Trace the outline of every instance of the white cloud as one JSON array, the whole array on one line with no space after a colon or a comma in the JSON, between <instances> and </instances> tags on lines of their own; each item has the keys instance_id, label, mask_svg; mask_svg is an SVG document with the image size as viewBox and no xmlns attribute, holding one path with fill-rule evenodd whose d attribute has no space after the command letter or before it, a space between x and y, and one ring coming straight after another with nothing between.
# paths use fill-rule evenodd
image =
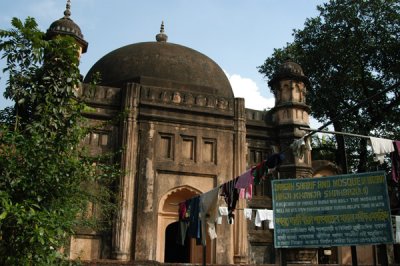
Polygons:
<instances>
[{"instance_id":1,"label":"white cloud","mask_svg":"<svg viewBox=\"0 0 400 266\"><path fill-rule=\"evenodd\" d=\"M275 98L267 98L261 95L260 89L257 85L252 79L243 77L237 74L231 75L225 71L225 75L226 74L231 84L235 97L245 98L245 107L248 108L258 110L268 109L273 107L275 103Z\"/></svg>"}]
</instances>

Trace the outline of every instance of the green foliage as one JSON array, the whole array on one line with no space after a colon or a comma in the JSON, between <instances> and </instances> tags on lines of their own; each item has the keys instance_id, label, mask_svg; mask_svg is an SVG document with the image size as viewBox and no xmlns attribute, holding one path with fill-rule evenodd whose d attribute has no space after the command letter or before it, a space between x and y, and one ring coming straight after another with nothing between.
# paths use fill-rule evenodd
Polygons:
<instances>
[{"instance_id":1,"label":"green foliage","mask_svg":"<svg viewBox=\"0 0 400 266\"><path fill-rule=\"evenodd\" d=\"M267 59L263 65L259 67L259 72L270 78L284 60L289 57L300 64L311 82L311 86L308 90L307 99L312 108L312 116L321 122L334 119L337 115L375 94L393 86L395 89L376 97L355 112L349 114L334 122L335 131L344 131L395 139L399 138L400 104L399 90L400 72L400 2L395 0L368 0L364 1L342 0L333 0L318 7L320 14L314 18L307 19L303 29L293 31L294 40L281 49L276 49L271 57ZM351 168L360 171L367 170L368 154L365 139L352 139L346 141ZM338 140L338 145L344 145Z\"/></svg>"},{"instance_id":2,"label":"green foliage","mask_svg":"<svg viewBox=\"0 0 400 266\"><path fill-rule=\"evenodd\" d=\"M320 138L318 135L314 135L310 138L312 138L312 160L324 160L335 161L336 157L337 149L336 143L332 137L328 135L322 135Z\"/></svg>"},{"instance_id":3,"label":"green foliage","mask_svg":"<svg viewBox=\"0 0 400 266\"><path fill-rule=\"evenodd\" d=\"M117 173L114 167L109 165L110 159L87 157L79 145L89 129L80 126L85 124L81 113L85 106L76 96L80 81L78 50L74 40L70 37L60 37L46 41L42 32L38 30L36 22L33 18L26 19L24 23L14 17L12 21L13 30L0 30L0 49L3 53L2 58L6 60L7 66L3 71L9 75L4 96L15 102L15 107L0 112L0 265L70 265L61 251L62 247L67 247L70 237L78 228L108 225L100 219L108 220L112 207L109 202L112 194L108 188ZM89 203L106 207L99 220L87 213Z\"/></svg>"}]
</instances>

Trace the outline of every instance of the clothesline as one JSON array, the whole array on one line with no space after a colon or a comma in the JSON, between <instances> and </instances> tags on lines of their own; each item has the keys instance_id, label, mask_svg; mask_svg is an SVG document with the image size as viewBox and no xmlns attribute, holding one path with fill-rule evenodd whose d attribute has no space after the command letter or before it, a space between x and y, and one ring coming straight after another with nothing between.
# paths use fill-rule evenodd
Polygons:
<instances>
[{"instance_id":1,"label":"clothesline","mask_svg":"<svg viewBox=\"0 0 400 266\"><path fill-rule=\"evenodd\" d=\"M318 132L330 134L344 135L349 136L362 138L366 138L368 139L371 137L369 136L364 135L349 133L337 131L330 131L318 129L307 128L305 127L300 127L301 130L316 132ZM307 134L304 137L310 136Z\"/></svg>"}]
</instances>

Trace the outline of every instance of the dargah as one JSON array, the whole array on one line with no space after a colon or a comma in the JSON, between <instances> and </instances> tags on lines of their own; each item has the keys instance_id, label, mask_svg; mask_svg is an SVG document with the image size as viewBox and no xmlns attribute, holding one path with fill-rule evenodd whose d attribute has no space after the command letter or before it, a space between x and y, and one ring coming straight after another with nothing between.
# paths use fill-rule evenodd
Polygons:
<instances>
[{"instance_id":1,"label":"dargah","mask_svg":"<svg viewBox=\"0 0 400 266\"><path fill-rule=\"evenodd\" d=\"M235 98L230 83L221 67L209 57L197 51L170 41L163 25L154 40L145 40L113 50L99 59L84 77L81 91L89 108L85 115L93 125L104 125L87 136L84 144L93 155L122 151L118 159L122 172L116 187L119 199L112 228L107 232L87 231L78 232L65 249L71 259L79 259L102 265L131 262L135 264L150 262L156 263L254 264L300 263L315 264L351 264L350 246L341 246L280 248L275 245L274 236L279 230L283 246L292 238L301 239L291 231L285 231L284 222L291 226L294 220L276 217L281 224L274 222L273 207L280 211L275 214L286 214L282 206L273 204L273 180L299 180L316 176L317 183L276 183L281 192L277 200L289 200L293 198L289 189L297 188L305 193L297 193L296 200L306 202L305 194L315 199L319 194L309 190L318 188L320 177L339 175L341 170L334 164L326 161L312 161L309 140L302 138L308 133L310 108L307 104L306 93L310 84L300 65L290 60L284 61L268 84L274 90L275 106L269 110L259 111L245 108L244 98ZM46 36L69 35L74 37L83 53L90 52L81 30L71 17L69 0L64 17L51 23ZM376 257L376 247L372 245L357 246L358 263L373 264ZM284 205L293 212L300 208L312 208L306 204ZM101 77L94 87L89 84L98 73ZM119 123L104 123L121 117ZM96 206L92 206L95 215ZM346 218L337 215L337 219Z\"/></svg>"}]
</instances>

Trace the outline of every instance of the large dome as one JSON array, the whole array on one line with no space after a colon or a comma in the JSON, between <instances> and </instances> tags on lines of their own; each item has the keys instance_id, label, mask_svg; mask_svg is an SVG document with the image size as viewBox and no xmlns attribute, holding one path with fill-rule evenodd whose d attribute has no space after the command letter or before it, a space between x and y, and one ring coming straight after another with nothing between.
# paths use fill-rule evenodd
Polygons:
<instances>
[{"instance_id":1,"label":"large dome","mask_svg":"<svg viewBox=\"0 0 400 266\"><path fill-rule=\"evenodd\" d=\"M223 71L215 62L205 55L187 47L163 41L164 42L146 42L133 44L122 47L111 52L100 59L89 71L85 78L85 82L90 82L94 73L100 72L100 85L122 87L124 83L131 81L139 82L147 78L153 80L157 80L157 86L161 86L170 87L199 92L210 93L223 97L234 98L232 89L228 79Z\"/></svg>"}]
</instances>

